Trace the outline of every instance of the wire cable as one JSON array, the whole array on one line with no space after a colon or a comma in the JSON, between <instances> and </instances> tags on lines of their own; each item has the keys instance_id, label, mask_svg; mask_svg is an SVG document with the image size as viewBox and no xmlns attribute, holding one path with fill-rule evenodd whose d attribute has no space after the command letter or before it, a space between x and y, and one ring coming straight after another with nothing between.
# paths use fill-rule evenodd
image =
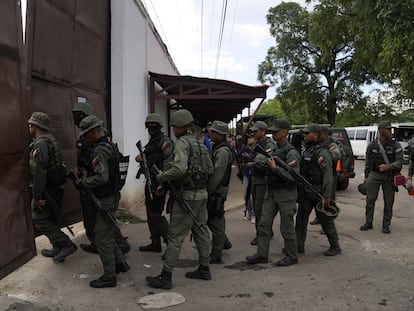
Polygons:
<instances>
[{"instance_id":1,"label":"wire cable","mask_svg":"<svg viewBox=\"0 0 414 311\"><path fill-rule=\"evenodd\" d=\"M218 43L216 59L215 73L214 75L215 79L217 77L217 73L220 56L224 30L226 16L227 6L227 0L223 0L222 12L221 19L220 29Z\"/></svg>"}]
</instances>

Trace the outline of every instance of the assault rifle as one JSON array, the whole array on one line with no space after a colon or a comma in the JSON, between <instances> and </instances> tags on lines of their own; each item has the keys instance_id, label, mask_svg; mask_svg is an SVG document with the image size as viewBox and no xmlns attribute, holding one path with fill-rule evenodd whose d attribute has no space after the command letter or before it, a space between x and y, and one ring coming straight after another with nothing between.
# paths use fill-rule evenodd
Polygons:
<instances>
[{"instance_id":1,"label":"assault rifle","mask_svg":"<svg viewBox=\"0 0 414 311\"><path fill-rule=\"evenodd\" d=\"M140 176L142 172L143 172L145 176L147 189L150 197L151 202L153 199L153 185L150 172L150 167L149 169L148 164L145 153L143 151L141 141L139 140L136 144L141 156L140 167L140 168L137 173L136 178L138 179Z\"/></svg>"},{"instance_id":2,"label":"assault rifle","mask_svg":"<svg viewBox=\"0 0 414 311\"><path fill-rule=\"evenodd\" d=\"M199 223L197 216L194 212L190 205L183 198L179 196L177 190L174 185L170 182L166 182L170 195L174 200L178 202L178 203L183 209L185 211L189 214L194 222L201 230L205 230L208 232L207 228L203 225ZM154 164L153 164L151 169L152 169L154 173L158 174L161 172L158 167Z\"/></svg>"},{"instance_id":3,"label":"assault rifle","mask_svg":"<svg viewBox=\"0 0 414 311\"><path fill-rule=\"evenodd\" d=\"M50 208L51 213L53 217L56 221L58 225L61 225L65 223L65 219L62 208L56 201L49 193L46 189L43 193L43 195L47 203ZM71 227L67 226L66 227L68 231L69 231L72 236L76 236L75 235Z\"/></svg>"},{"instance_id":4,"label":"assault rifle","mask_svg":"<svg viewBox=\"0 0 414 311\"><path fill-rule=\"evenodd\" d=\"M283 168L295 178L298 183L302 185L308 189L318 197L321 201L316 208L321 212L325 214L330 217L335 217L339 214L339 209L336 205L334 201L332 200L329 208L325 208L323 204L324 198L322 194L312 186L312 184L308 181L301 175L294 170L284 161L276 155L271 155L260 145L256 144L254 151L263 155L269 158L273 158L279 166Z\"/></svg>"},{"instance_id":5,"label":"assault rifle","mask_svg":"<svg viewBox=\"0 0 414 311\"><path fill-rule=\"evenodd\" d=\"M76 177L76 176L72 170L67 176L67 177L73 181L75 188L79 190L81 194L86 196L90 201L96 209L98 211L108 220L116 231L121 235L122 235L121 231L117 222L113 214L112 214L104 209L102 202L89 190L84 188L78 187L76 182L80 179Z\"/></svg>"}]
</instances>

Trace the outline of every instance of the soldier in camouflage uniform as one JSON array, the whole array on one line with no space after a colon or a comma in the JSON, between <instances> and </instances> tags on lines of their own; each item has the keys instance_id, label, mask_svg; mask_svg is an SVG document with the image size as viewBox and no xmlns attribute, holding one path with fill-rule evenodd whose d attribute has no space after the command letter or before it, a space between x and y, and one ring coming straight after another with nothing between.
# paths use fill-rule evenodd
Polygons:
<instances>
[{"instance_id":1,"label":"soldier in camouflage uniform","mask_svg":"<svg viewBox=\"0 0 414 311\"><path fill-rule=\"evenodd\" d=\"M247 261L252 264L260 263L264 263L268 261L269 248L272 235L272 227L274 218L280 211L280 231L284 240L284 251L286 256L276 262L276 266L289 266L297 263L297 243L294 222L294 216L296 212L297 188L295 178L283 168L279 166L273 158L268 158L269 169L267 175L267 190L263 206L262 216L258 225L257 250L257 254L246 257ZM297 150L287 142L287 136L290 126L288 120L282 119L278 119L269 129L272 133L273 138L278 146L273 155L277 156L286 163L299 174L300 156Z\"/></svg>"},{"instance_id":2,"label":"soldier in camouflage uniform","mask_svg":"<svg viewBox=\"0 0 414 311\"><path fill-rule=\"evenodd\" d=\"M366 199L366 211L365 215L366 221L360 228L361 231L366 231L374 228L372 224L375 205L377 199L380 186L382 186L384 202L384 207L382 231L385 235L391 233L389 228L391 221L395 192L399 189L392 184L392 177L394 172L400 172L403 164L403 151L399 142L392 140L391 125L390 121L383 121L378 124L379 138L379 143L376 139L368 145L366 153L365 170L365 181L367 194ZM380 142L383 148L389 163L387 164L381 152Z\"/></svg>"},{"instance_id":3,"label":"soldier in camouflage uniform","mask_svg":"<svg viewBox=\"0 0 414 311\"><path fill-rule=\"evenodd\" d=\"M31 204L33 225L39 232L45 234L54 248L51 250L42 249L41 254L46 257L52 257L55 261L64 262L65 258L77 250L76 245L72 243L69 237L61 231L58 223L60 219L55 219L56 211L53 211L53 205L59 209L63 196L63 189L61 186L65 181L66 176L62 164L62 154L61 149L55 138L51 133L50 128L50 120L47 114L40 112L34 112L28 121L30 135L34 139L30 146L30 170L32 198ZM50 199L55 201L50 203L45 197L46 191Z\"/></svg>"},{"instance_id":4,"label":"soldier in camouflage uniform","mask_svg":"<svg viewBox=\"0 0 414 311\"><path fill-rule=\"evenodd\" d=\"M153 277L149 276L145 278L150 287L168 289L172 288L172 272L177 263L183 242L186 237L191 231L194 237L199 255L199 267L195 272L186 272L186 277L193 279L211 280L211 276L209 266L211 246L211 242L206 223L208 218L207 205L208 194L207 190L208 176L212 174L213 170L213 166L207 151L206 147L195 138L193 132L193 124L194 120L192 115L187 109L181 109L174 112L171 116L171 123L174 133L177 138L174 151L174 161L169 169L160 173L156 176L157 180L160 184L165 182L174 184L180 197L188 203L196 216L198 221L201 226L197 226L189 213L175 200L171 211L168 235L168 244L163 269L160 275Z\"/></svg>"},{"instance_id":5,"label":"soldier in camouflage uniform","mask_svg":"<svg viewBox=\"0 0 414 311\"><path fill-rule=\"evenodd\" d=\"M92 192L102 204L105 211L115 217L115 213L120 195L118 190L113 188L116 183L114 171L119 170L119 163L115 160L116 156L115 149L110 147L107 141L107 138L102 127L102 122L94 116L90 116L83 118L80 124L81 132L88 144L92 145L93 151L90 165L93 169L93 175L79 178L76 183L76 188L84 188ZM98 211L96 215L94 230L96 246L103 264L104 274L97 279L90 282L90 286L95 288L116 287L116 273L129 271L129 267L125 260L122 252L115 240L115 230L114 226L105 215L103 211Z\"/></svg>"},{"instance_id":6,"label":"soldier in camouflage uniform","mask_svg":"<svg viewBox=\"0 0 414 311\"><path fill-rule=\"evenodd\" d=\"M332 132L329 128L325 126L321 126L322 131L320 137L321 147L326 148L329 152L331 156L332 160L333 182L332 186L331 199L335 201L336 197L336 191L337 185L338 175L336 171L336 166L338 161L341 160L342 154L341 150L338 145L335 141L331 136ZM316 216L310 223L312 225L320 224Z\"/></svg>"},{"instance_id":7,"label":"soldier in camouflage uniform","mask_svg":"<svg viewBox=\"0 0 414 311\"><path fill-rule=\"evenodd\" d=\"M301 175L312 185L314 189L320 192L324 198L323 202L325 210L330 207L333 183L332 163L332 159L328 150L320 145L320 141L321 127L316 124L310 124L301 130L304 136L305 146L305 150L302 157L301 168ZM296 226L295 226L298 244L298 253L302 254L306 252L304 246L306 238L309 215L314 207L316 215L329 241L330 247L324 254L326 256L334 256L341 253L341 249L338 242L338 236L333 218L328 216L320 211L316 207L318 204L322 204L319 197L306 187L302 191L302 196L296 218Z\"/></svg>"},{"instance_id":8,"label":"soldier in camouflage uniform","mask_svg":"<svg viewBox=\"0 0 414 311\"><path fill-rule=\"evenodd\" d=\"M89 199L80 192L80 200L82 208L83 220L86 235L90 242L90 244L81 243L80 246L84 251L95 254L99 254L94 242L95 237L94 232L96 213L95 209ZM89 177L94 174L91 162L93 151L93 147L86 142L85 138L81 135L76 143L77 151L77 159L78 177L85 175ZM81 122L85 117L94 115L93 107L88 102L77 102L74 106L72 110L73 119L76 126L79 128ZM124 237L117 232L115 234L115 238L123 253L125 254L129 252L131 248L125 237ZM107 130L106 129L103 129L108 142L112 141Z\"/></svg>"},{"instance_id":9,"label":"soldier in camouflage uniform","mask_svg":"<svg viewBox=\"0 0 414 311\"><path fill-rule=\"evenodd\" d=\"M214 174L210 177L208 185L208 221L207 223L212 233L212 249L210 263L222 263L222 250L224 249L226 241L228 241L225 232L224 204L227 197L231 173L231 166L233 162L233 154L228 145L226 138L228 131L228 127L226 123L217 120L212 123L210 130L210 138L213 143L211 153L210 153L212 162L214 166Z\"/></svg>"},{"instance_id":10,"label":"soldier in camouflage uniform","mask_svg":"<svg viewBox=\"0 0 414 311\"><path fill-rule=\"evenodd\" d=\"M254 161L250 162L246 164L252 172L251 179L251 194L252 192L253 205L256 217L256 237L251 241L251 245L257 245L257 233L258 225L260 221L266 188L266 183L265 176L268 169L268 163L267 159L264 155L258 154L255 157ZM269 150L273 153L277 147L271 139L266 137L266 131L268 127L266 123L262 121L256 121L250 129L253 133L257 141L256 144L260 146L265 150Z\"/></svg>"},{"instance_id":11,"label":"soldier in camouflage uniform","mask_svg":"<svg viewBox=\"0 0 414 311\"><path fill-rule=\"evenodd\" d=\"M150 139L144 150L148 166L150 169L154 164L161 170L165 170L169 168L169 164L173 159L173 150L174 144L170 138L162 133L161 130L163 123L161 116L156 113L150 113L145 120L145 125L150 136ZM151 243L148 245L139 247L139 251L150 252L161 252L161 236L167 243L168 221L162 214L164 209L166 195L166 191L155 192L155 187L154 187L151 201L148 185L145 188L145 200L148 226L151 236ZM134 159L139 162L143 161L140 154ZM143 169L142 165L137 175L141 175ZM155 181L152 170L151 173L152 182L155 183Z\"/></svg>"}]
</instances>

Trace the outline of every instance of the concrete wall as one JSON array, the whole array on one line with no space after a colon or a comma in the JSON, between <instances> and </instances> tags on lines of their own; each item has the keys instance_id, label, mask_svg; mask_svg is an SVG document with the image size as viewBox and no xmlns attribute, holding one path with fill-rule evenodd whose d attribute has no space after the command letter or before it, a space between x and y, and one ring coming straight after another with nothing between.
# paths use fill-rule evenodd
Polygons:
<instances>
[{"instance_id":1,"label":"concrete wall","mask_svg":"<svg viewBox=\"0 0 414 311\"><path fill-rule=\"evenodd\" d=\"M143 6L139 0L111 0L111 78L111 94L112 128L113 138L123 153L131 156L127 182L122 192L122 198L120 206L130 210L143 207L144 198L144 179L136 180L135 176L139 166L134 160L137 150L135 144L140 139L143 145L147 144L148 138L144 123L146 116L149 112L149 84L148 71L166 74L178 74L177 70ZM167 114L166 101L156 102L155 112L159 113L167 120Z\"/></svg>"}]
</instances>

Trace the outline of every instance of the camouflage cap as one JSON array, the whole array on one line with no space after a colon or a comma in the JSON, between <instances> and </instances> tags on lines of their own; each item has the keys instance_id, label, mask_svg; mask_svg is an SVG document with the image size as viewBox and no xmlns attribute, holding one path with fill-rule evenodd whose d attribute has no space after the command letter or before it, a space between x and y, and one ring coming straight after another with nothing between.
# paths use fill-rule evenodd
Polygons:
<instances>
[{"instance_id":1,"label":"camouflage cap","mask_svg":"<svg viewBox=\"0 0 414 311\"><path fill-rule=\"evenodd\" d=\"M38 127L47 131L50 131L50 120L49 116L45 113L41 112L33 112L29 120L28 119L28 124L32 124L37 126Z\"/></svg>"},{"instance_id":2,"label":"camouflage cap","mask_svg":"<svg viewBox=\"0 0 414 311\"><path fill-rule=\"evenodd\" d=\"M93 116L88 116L81 120L80 127L81 130L80 135L83 135L89 131L93 129L98 127L102 127L103 123L103 122L98 119L97 117L92 115Z\"/></svg>"},{"instance_id":3,"label":"camouflage cap","mask_svg":"<svg viewBox=\"0 0 414 311\"><path fill-rule=\"evenodd\" d=\"M301 132L304 133L318 133L320 134L322 130L320 125L313 123L309 123L305 128L301 129Z\"/></svg>"},{"instance_id":4,"label":"camouflage cap","mask_svg":"<svg viewBox=\"0 0 414 311\"><path fill-rule=\"evenodd\" d=\"M77 102L72 109L72 112L83 112L86 116L90 116L95 114L93 108L89 103L85 102Z\"/></svg>"},{"instance_id":5,"label":"camouflage cap","mask_svg":"<svg viewBox=\"0 0 414 311\"><path fill-rule=\"evenodd\" d=\"M386 120L387 121L382 121L378 123L378 128L382 128L391 129L392 126L391 125L390 121Z\"/></svg>"},{"instance_id":6,"label":"camouflage cap","mask_svg":"<svg viewBox=\"0 0 414 311\"><path fill-rule=\"evenodd\" d=\"M255 132L253 131L262 130L267 130L268 128L267 124L265 122L261 121L256 121L250 129L250 131Z\"/></svg>"},{"instance_id":7,"label":"camouflage cap","mask_svg":"<svg viewBox=\"0 0 414 311\"><path fill-rule=\"evenodd\" d=\"M277 132L283 129L290 129L290 124L288 120L284 119L277 119L268 130L273 132Z\"/></svg>"},{"instance_id":8,"label":"camouflage cap","mask_svg":"<svg viewBox=\"0 0 414 311\"><path fill-rule=\"evenodd\" d=\"M210 130L215 132L221 135L226 135L228 132L228 125L224 122L217 120L215 120L210 128Z\"/></svg>"}]
</instances>

